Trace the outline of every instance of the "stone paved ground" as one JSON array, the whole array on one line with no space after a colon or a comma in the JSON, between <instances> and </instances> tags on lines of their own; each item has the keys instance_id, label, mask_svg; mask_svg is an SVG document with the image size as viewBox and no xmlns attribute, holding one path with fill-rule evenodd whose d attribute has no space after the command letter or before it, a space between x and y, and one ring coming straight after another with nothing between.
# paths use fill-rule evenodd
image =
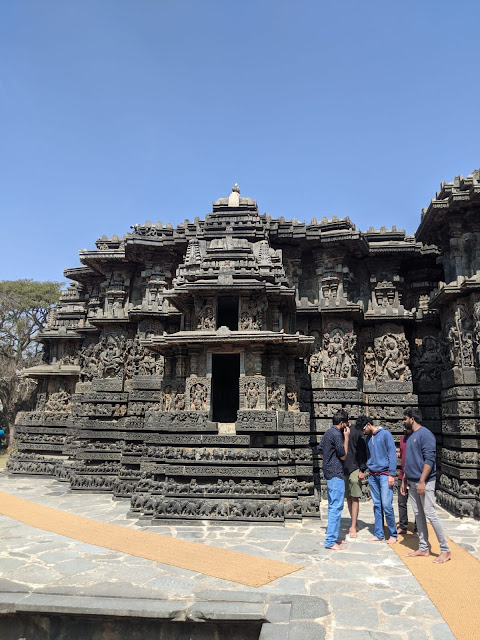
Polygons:
<instances>
[{"instance_id":1,"label":"stone paved ground","mask_svg":"<svg viewBox=\"0 0 480 640\"><path fill-rule=\"evenodd\" d=\"M197 608L196 617L235 617L235 612L242 619L263 612L271 624L264 625L261 639L316 640L325 638L331 640L450 640L454 636L415 578L388 545L366 542L371 535L373 518L371 504L361 504L360 520L363 527L356 539L349 542L347 551L334 553L323 548L326 517L321 521L285 526L223 526L202 524L187 526L158 526L144 528L161 534L303 565L303 569L260 588L250 588L231 582L90 545L24 525L7 517L0 516L0 611L14 602L39 603L46 608L60 604L64 596L93 610L101 608L111 610L145 608L146 601L165 612ZM126 518L129 501L113 501L107 494L83 494L70 491L66 485L49 479L12 478L0 473L0 489L41 504L130 528L139 527L136 520ZM457 520L439 508L448 535L480 559L480 524L470 519Z\"/></svg>"}]
</instances>

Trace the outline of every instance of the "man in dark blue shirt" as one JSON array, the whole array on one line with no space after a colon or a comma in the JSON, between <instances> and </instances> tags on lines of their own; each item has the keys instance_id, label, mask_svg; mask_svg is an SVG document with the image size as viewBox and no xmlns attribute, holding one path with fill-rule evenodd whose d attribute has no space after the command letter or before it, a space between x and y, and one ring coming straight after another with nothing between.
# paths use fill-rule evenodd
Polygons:
<instances>
[{"instance_id":1,"label":"man in dark blue shirt","mask_svg":"<svg viewBox=\"0 0 480 640\"><path fill-rule=\"evenodd\" d=\"M418 408L409 408L404 411L404 425L414 430L407 441L405 461L405 474L402 480L401 492L405 496L407 485L415 516L418 531L419 549L406 555L413 557L430 555L428 537L427 518L434 530L439 543L441 552L433 563L443 563L451 560L451 554L442 524L435 510L436 452L436 440L434 435L427 429L421 425L422 415Z\"/></svg>"},{"instance_id":2,"label":"man in dark blue shirt","mask_svg":"<svg viewBox=\"0 0 480 640\"><path fill-rule=\"evenodd\" d=\"M328 519L325 543L325 548L335 550L342 550L346 547L338 542L341 516L343 509L345 488L343 462L347 455L350 431L348 413L344 410L340 410L334 414L332 421L333 425L324 435L318 447L318 451L323 457L323 473L327 483L328 511Z\"/></svg>"}]
</instances>

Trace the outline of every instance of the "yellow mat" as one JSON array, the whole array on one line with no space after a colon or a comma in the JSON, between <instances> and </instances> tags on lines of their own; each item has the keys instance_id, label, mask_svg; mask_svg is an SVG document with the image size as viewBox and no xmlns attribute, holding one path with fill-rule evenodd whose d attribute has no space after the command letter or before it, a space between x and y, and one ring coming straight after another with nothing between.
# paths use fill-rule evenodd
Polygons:
<instances>
[{"instance_id":1,"label":"yellow mat","mask_svg":"<svg viewBox=\"0 0 480 640\"><path fill-rule=\"evenodd\" d=\"M472 555L464 549L448 538L452 559L444 564L434 564L433 561L440 552L438 541L432 528L429 524L429 541L431 545L431 555L427 557L406 557L407 553L418 549L418 539L410 534L399 536L399 542L391 547L403 561L423 588L450 628L457 640L473 640L480 637L480 562Z\"/></svg>"},{"instance_id":2,"label":"yellow mat","mask_svg":"<svg viewBox=\"0 0 480 640\"><path fill-rule=\"evenodd\" d=\"M153 533L101 522L48 507L0 491L0 513L29 525L90 544L103 547L161 563L178 567L252 587L260 587L272 581L301 569L301 566L192 542Z\"/></svg>"}]
</instances>

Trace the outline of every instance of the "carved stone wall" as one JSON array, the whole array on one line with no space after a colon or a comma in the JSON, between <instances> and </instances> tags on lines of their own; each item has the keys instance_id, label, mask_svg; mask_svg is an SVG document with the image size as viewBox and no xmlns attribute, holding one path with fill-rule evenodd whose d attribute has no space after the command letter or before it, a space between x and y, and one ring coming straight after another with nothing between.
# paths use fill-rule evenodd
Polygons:
<instances>
[{"instance_id":1,"label":"carved stone wall","mask_svg":"<svg viewBox=\"0 0 480 640\"><path fill-rule=\"evenodd\" d=\"M480 516L480 222L480 171L442 186L423 215L415 238L396 228L361 231L347 218L313 218L309 224L260 214L255 201L241 196L237 185L229 197L219 199L204 220L186 221L176 228L158 222L134 225L124 237L99 238L95 250L80 251L81 267L65 270L72 282L38 336L44 346L42 364L27 372L39 381L36 411L18 414L15 450L8 461L8 473L52 475L81 491L107 491L132 501L132 514L147 519L195 519L284 521L318 514L318 500L324 484L313 445L330 426L333 412L346 407L352 420L364 412L391 432L397 442L403 432L403 410L418 405L424 414L423 424L436 435L438 446L438 499L454 514ZM221 433L214 422L212 354L240 354L240 368L231 379L238 385L238 409L233 433Z\"/></svg>"}]
</instances>

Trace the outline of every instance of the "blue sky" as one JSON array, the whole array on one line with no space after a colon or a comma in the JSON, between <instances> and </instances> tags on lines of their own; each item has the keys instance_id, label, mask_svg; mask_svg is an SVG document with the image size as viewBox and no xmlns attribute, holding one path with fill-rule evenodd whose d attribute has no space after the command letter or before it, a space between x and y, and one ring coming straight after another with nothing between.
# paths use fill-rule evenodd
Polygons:
<instances>
[{"instance_id":1,"label":"blue sky","mask_svg":"<svg viewBox=\"0 0 480 640\"><path fill-rule=\"evenodd\" d=\"M412 234L419 224L421 208L427 206L441 182L480 168L478 54L480 7L478 0L402 0L325 2L321 0L17 0L0 4L0 209L3 221L0 242L0 279L28 278L62 280L64 267L78 266L78 248L93 248L98 236L127 233L131 224L147 220L177 223L209 212L212 200L227 195L236 181L245 195L257 199L261 213L309 221L312 216L349 216L359 228L397 225Z\"/></svg>"}]
</instances>

